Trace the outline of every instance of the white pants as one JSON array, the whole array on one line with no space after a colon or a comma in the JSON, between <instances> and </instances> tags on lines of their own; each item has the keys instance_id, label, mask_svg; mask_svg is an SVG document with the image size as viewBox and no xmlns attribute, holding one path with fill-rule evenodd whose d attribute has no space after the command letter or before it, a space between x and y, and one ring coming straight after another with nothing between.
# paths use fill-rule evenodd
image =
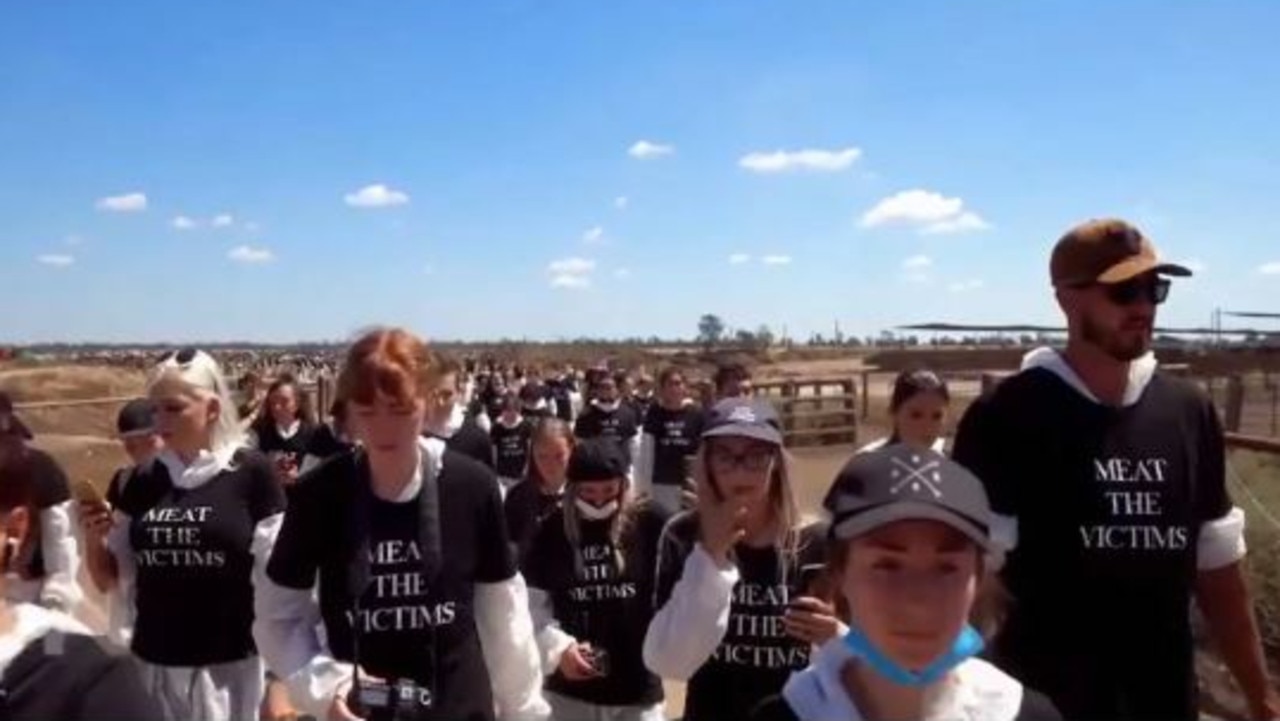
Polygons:
<instances>
[{"instance_id":1,"label":"white pants","mask_svg":"<svg viewBox=\"0 0 1280 721\"><path fill-rule=\"evenodd\" d=\"M673 515L683 510L683 487L678 485L654 484L651 490L651 502L664 511L669 515Z\"/></svg>"},{"instance_id":2,"label":"white pants","mask_svg":"<svg viewBox=\"0 0 1280 721\"><path fill-rule=\"evenodd\" d=\"M264 665L259 657L254 656L243 660L197 668L153 665L139 660L145 688L158 699L165 710L167 718L200 721L252 721L259 717L261 703L265 692Z\"/></svg>"},{"instance_id":3,"label":"white pants","mask_svg":"<svg viewBox=\"0 0 1280 721\"><path fill-rule=\"evenodd\" d=\"M551 692L544 691L544 696L552 709L552 718L579 721L666 721L664 705L660 703L652 706L600 706L573 699Z\"/></svg>"}]
</instances>

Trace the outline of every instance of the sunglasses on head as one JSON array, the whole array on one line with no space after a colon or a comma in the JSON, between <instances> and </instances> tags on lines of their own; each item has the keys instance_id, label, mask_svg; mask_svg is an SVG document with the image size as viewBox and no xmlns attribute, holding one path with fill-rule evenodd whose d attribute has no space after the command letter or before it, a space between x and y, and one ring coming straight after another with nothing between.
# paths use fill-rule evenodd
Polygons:
<instances>
[{"instance_id":1,"label":"sunglasses on head","mask_svg":"<svg viewBox=\"0 0 1280 721\"><path fill-rule=\"evenodd\" d=\"M189 364L195 359L199 352L199 350L193 347L186 347L178 350L171 350L161 357L158 363L165 363L172 360L179 365L185 365Z\"/></svg>"},{"instance_id":2,"label":"sunglasses on head","mask_svg":"<svg viewBox=\"0 0 1280 721\"><path fill-rule=\"evenodd\" d=\"M1121 306L1128 306L1143 300L1154 305L1160 305L1166 301L1172 284L1169 279L1156 276L1151 277L1137 277L1120 283L1110 284L1084 284L1077 287L1086 288L1098 285L1104 289L1104 294L1111 303Z\"/></svg>"}]
</instances>

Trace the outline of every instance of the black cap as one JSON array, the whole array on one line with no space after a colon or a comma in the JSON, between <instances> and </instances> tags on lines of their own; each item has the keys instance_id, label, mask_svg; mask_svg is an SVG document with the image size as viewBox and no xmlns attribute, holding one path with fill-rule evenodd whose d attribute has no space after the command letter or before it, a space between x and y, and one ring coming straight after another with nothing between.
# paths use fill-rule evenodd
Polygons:
<instances>
[{"instance_id":1,"label":"black cap","mask_svg":"<svg viewBox=\"0 0 1280 721\"><path fill-rule=\"evenodd\" d=\"M608 481L626 477L628 464L622 450L616 442L603 438L593 438L579 441L572 452L568 464L566 476L568 482L577 482Z\"/></svg>"},{"instance_id":2,"label":"black cap","mask_svg":"<svg viewBox=\"0 0 1280 721\"><path fill-rule=\"evenodd\" d=\"M905 520L930 520L944 523L965 535L985 550L995 550L991 535L992 514L985 489L980 480L963 466L932 450L921 450L905 444L893 444L876 450L855 455L838 474L824 501L824 507L832 515L831 536L840 539L856 538L887 524Z\"/></svg>"},{"instance_id":3,"label":"black cap","mask_svg":"<svg viewBox=\"0 0 1280 721\"><path fill-rule=\"evenodd\" d=\"M723 437L744 437L758 440L780 446L784 444L777 413L772 404L766 401L747 397L735 397L718 401L710 410L702 438Z\"/></svg>"},{"instance_id":4,"label":"black cap","mask_svg":"<svg viewBox=\"0 0 1280 721\"><path fill-rule=\"evenodd\" d=\"M117 432L120 437L125 437L155 433L153 405L147 399L135 399L130 401L122 408L117 417Z\"/></svg>"}]
</instances>

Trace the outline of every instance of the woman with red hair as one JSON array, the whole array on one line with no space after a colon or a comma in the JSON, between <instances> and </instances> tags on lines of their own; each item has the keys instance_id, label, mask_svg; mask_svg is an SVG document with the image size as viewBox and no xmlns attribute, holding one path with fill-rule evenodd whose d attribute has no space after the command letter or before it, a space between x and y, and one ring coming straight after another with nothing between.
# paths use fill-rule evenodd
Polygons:
<instances>
[{"instance_id":1,"label":"woman with red hair","mask_svg":"<svg viewBox=\"0 0 1280 721\"><path fill-rule=\"evenodd\" d=\"M424 342L402 329L370 331L350 348L338 381L337 396L347 404L351 429L361 446L329 459L305 475L296 486L268 567L268 581L259 590L256 635L270 668L286 682L299 709L320 718L387 718L479 721L500 718L544 718L549 713L541 693L540 663L527 603L527 591L509 546L495 472L438 439L421 437L424 418L442 373ZM323 640L317 630L317 619L324 624Z\"/></svg>"}]
</instances>

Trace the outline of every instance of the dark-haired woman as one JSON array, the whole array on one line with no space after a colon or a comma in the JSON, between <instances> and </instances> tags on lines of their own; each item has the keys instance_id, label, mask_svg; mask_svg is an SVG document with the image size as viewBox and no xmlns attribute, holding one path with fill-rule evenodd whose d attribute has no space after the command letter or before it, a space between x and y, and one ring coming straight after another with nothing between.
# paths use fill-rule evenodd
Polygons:
<instances>
[{"instance_id":1,"label":"dark-haired woman","mask_svg":"<svg viewBox=\"0 0 1280 721\"><path fill-rule=\"evenodd\" d=\"M889 405L893 428L889 436L872 442L860 448L858 452L866 452L897 443L905 443L921 450L930 449L940 453L945 452L946 442L943 432L950 402L950 394L947 384L934 372L922 369L902 371L895 379Z\"/></svg>"},{"instance_id":2,"label":"dark-haired woman","mask_svg":"<svg viewBox=\"0 0 1280 721\"><path fill-rule=\"evenodd\" d=\"M530 440L533 426L537 419L524 416L521 411L521 403L514 393L509 393L503 398L503 411L494 422L489 432L495 455L495 468L504 496L524 477L529 461Z\"/></svg>"},{"instance_id":3,"label":"dark-haired woman","mask_svg":"<svg viewBox=\"0 0 1280 721\"><path fill-rule=\"evenodd\" d=\"M557 418L546 418L536 423L531 430L530 443L530 458L524 480L517 484L507 493L504 503L504 514L510 539L517 553L517 559L523 559L540 524L560 507L567 482L568 463L576 442L569 425Z\"/></svg>"},{"instance_id":4,"label":"dark-haired woman","mask_svg":"<svg viewBox=\"0 0 1280 721\"><path fill-rule=\"evenodd\" d=\"M569 460L566 502L540 526L522 568L530 584L530 604L543 661L546 694L555 718L630 721L659 721L664 718L662 681L645 667L642 652L645 632L653 615L653 581L658 544L667 516L632 495L626 475L626 461L615 444L602 440L589 440L578 443Z\"/></svg>"},{"instance_id":5,"label":"dark-haired woman","mask_svg":"<svg viewBox=\"0 0 1280 721\"><path fill-rule=\"evenodd\" d=\"M964 468L935 452L900 444L855 456L839 474L823 505L833 514L827 572L849 631L821 648L810 667L789 679L780 695L762 704L752 717L757 721L888 721L892 719L982 719L986 721L1058 721L1061 717L1050 701L977 656L998 623L999 591L994 576L1000 552L991 535L992 514L981 482Z\"/></svg>"},{"instance_id":6,"label":"dark-haired woman","mask_svg":"<svg viewBox=\"0 0 1280 721\"><path fill-rule=\"evenodd\" d=\"M265 410L251 426L249 443L271 460L287 490L292 488L298 477L316 428L304 406L297 382L292 375L285 374L278 378L269 386L265 400Z\"/></svg>"},{"instance_id":7,"label":"dark-haired woman","mask_svg":"<svg viewBox=\"0 0 1280 721\"><path fill-rule=\"evenodd\" d=\"M541 695L538 654L528 610L527 590L507 544L499 488L493 471L436 439L420 437L429 404L435 401L443 370L424 342L402 329L370 331L351 346L338 381L337 395L346 402L359 448L324 462L297 484L268 565L268 580L259 588L256 636L273 672L287 683L291 700L304 712L324 719L411 719L415 721L486 721L496 718L544 718L548 711Z\"/></svg>"},{"instance_id":8,"label":"dark-haired woman","mask_svg":"<svg viewBox=\"0 0 1280 721\"><path fill-rule=\"evenodd\" d=\"M657 611L645 637L644 656L647 667L666 679L688 681L684 719L691 721L744 719L765 697L779 692L790 674L808 665L812 645L824 642L836 631L822 620L835 614L829 605L809 595L802 569L823 562L825 529L803 521L795 503L778 418L770 403L740 397L723 400L713 408L702 436L703 447L694 465L698 484L698 509L676 516L665 529L659 553L655 599Z\"/></svg>"},{"instance_id":9,"label":"dark-haired woman","mask_svg":"<svg viewBox=\"0 0 1280 721\"><path fill-rule=\"evenodd\" d=\"M140 670L132 657L113 652L106 643L90 635L79 622L62 613L27 603L11 604L0 591L0 717L17 720L58 719L85 721L92 719L132 719L160 721L169 717L144 686ZM32 534L38 512L33 502L37 490L30 459L19 454L6 454L0 461L0 572L0 588L9 582L12 562L34 541Z\"/></svg>"}]
</instances>

